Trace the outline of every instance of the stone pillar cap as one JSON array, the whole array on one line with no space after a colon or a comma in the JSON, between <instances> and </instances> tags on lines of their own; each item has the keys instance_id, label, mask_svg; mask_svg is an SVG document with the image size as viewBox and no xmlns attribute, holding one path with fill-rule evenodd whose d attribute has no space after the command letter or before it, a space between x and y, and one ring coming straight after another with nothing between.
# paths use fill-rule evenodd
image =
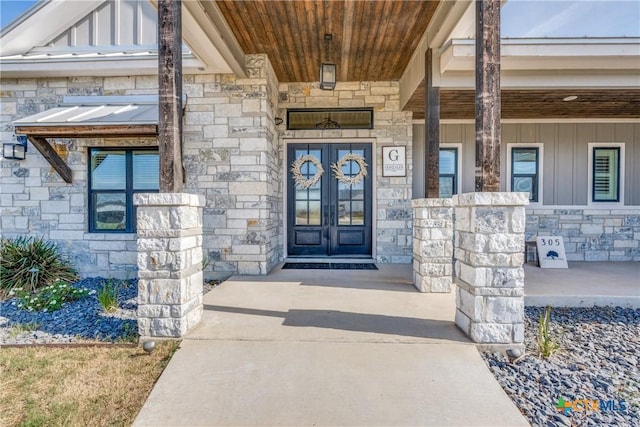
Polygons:
<instances>
[{"instance_id":1,"label":"stone pillar cap","mask_svg":"<svg viewBox=\"0 0 640 427\"><path fill-rule=\"evenodd\" d=\"M136 193L133 200L135 206L181 206L204 207L206 203L205 201L205 197L201 195L189 193Z\"/></svg>"}]
</instances>

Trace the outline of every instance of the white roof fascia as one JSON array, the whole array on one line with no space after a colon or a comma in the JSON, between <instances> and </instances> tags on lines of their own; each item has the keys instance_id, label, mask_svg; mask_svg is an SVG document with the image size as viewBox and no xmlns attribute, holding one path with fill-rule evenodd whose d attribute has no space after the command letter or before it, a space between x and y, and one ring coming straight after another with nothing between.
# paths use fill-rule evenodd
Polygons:
<instances>
[{"instance_id":1,"label":"white roof fascia","mask_svg":"<svg viewBox=\"0 0 640 427\"><path fill-rule=\"evenodd\" d=\"M106 0L84 0L80 1L50 0L39 7L30 9L12 25L5 30L0 38L0 56L6 56L25 53L34 47L43 45L94 10Z\"/></svg>"},{"instance_id":2,"label":"white roof fascia","mask_svg":"<svg viewBox=\"0 0 640 427\"><path fill-rule=\"evenodd\" d=\"M83 57L66 55L56 58L50 57L31 59L27 56L19 59L7 60L1 60L2 78L21 78L87 76L104 76L156 75L158 71L158 54L154 52L142 59L140 54L123 55L117 55L106 57L98 57L87 55ZM183 74L215 73L225 71L218 71L214 68L205 68L203 62L196 57L183 58Z\"/></svg>"},{"instance_id":3,"label":"white roof fascia","mask_svg":"<svg viewBox=\"0 0 640 427\"><path fill-rule=\"evenodd\" d=\"M501 44L501 70L640 70L640 38L569 38L567 39L502 39ZM475 41L466 39L456 39L449 41L440 51L440 73L444 74L453 71L473 71L475 67Z\"/></svg>"},{"instance_id":4,"label":"white roof fascia","mask_svg":"<svg viewBox=\"0 0 640 427\"><path fill-rule=\"evenodd\" d=\"M464 16L468 9L473 9L474 0L462 0L460 1L441 1L438 6L426 30L412 55L412 56L400 79L400 105L402 109L412 96L417 87L421 84L425 76L425 55L428 48L441 45L447 40L459 21ZM434 63L434 68L437 69L439 51L436 50L432 59Z\"/></svg>"}]
</instances>

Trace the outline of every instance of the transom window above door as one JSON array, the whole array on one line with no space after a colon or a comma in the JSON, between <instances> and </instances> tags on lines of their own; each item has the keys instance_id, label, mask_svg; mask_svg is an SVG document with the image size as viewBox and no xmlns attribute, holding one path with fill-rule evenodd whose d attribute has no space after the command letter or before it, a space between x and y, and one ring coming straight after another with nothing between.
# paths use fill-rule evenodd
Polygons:
<instances>
[{"instance_id":1,"label":"transom window above door","mask_svg":"<svg viewBox=\"0 0 640 427\"><path fill-rule=\"evenodd\" d=\"M373 129L373 108L340 108L318 109L287 109L287 130L339 129Z\"/></svg>"}]
</instances>

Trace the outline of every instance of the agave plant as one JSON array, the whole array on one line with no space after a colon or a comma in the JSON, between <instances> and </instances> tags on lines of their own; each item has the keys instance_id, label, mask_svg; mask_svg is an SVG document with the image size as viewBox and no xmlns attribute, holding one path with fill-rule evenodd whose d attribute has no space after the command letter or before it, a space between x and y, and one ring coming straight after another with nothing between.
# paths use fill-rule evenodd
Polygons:
<instances>
[{"instance_id":1,"label":"agave plant","mask_svg":"<svg viewBox=\"0 0 640 427\"><path fill-rule=\"evenodd\" d=\"M41 238L29 237L20 237L13 239L1 239L0 244L0 289L7 291L14 289L21 289L35 292L39 289L57 282L73 282L78 279L77 272L66 257L64 257L56 245L52 242L45 241Z\"/></svg>"}]
</instances>

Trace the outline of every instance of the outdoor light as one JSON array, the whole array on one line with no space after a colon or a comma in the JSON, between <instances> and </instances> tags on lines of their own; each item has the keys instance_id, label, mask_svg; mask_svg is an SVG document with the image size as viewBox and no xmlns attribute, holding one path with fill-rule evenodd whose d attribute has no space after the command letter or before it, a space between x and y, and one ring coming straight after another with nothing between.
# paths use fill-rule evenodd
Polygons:
<instances>
[{"instance_id":1,"label":"outdoor light","mask_svg":"<svg viewBox=\"0 0 640 427\"><path fill-rule=\"evenodd\" d=\"M327 90L333 90L336 85L336 65L332 63L322 63L320 73L320 89Z\"/></svg>"},{"instance_id":2,"label":"outdoor light","mask_svg":"<svg viewBox=\"0 0 640 427\"><path fill-rule=\"evenodd\" d=\"M16 135L16 142L7 143L3 143L2 152L2 156L6 159L24 160L27 149L27 137L24 135Z\"/></svg>"},{"instance_id":3,"label":"outdoor light","mask_svg":"<svg viewBox=\"0 0 640 427\"><path fill-rule=\"evenodd\" d=\"M321 64L320 75L320 89L325 90L333 90L336 85L336 64L329 62L328 61L331 61L331 43L333 38L333 34L327 33L323 36L325 44L325 57L329 60Z\"/></svg>"}]
</instances>

